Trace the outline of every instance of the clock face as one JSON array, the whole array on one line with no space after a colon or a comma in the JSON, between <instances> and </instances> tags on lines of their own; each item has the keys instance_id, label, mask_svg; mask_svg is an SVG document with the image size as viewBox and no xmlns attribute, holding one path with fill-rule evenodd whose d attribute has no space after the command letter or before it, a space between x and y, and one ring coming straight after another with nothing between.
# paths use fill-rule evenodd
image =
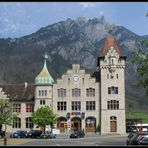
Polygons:
<instances>
[{"instance_id":1,"label":"clock face","mask_svg":"<svg viewBox=\"0 0 148 148\"><path fill-rule=\"evenodd\" d=\"M77 82L79 81L79 76L78 75L74 75L73 78L74 81Z\"/></svg>"}]
</instances>

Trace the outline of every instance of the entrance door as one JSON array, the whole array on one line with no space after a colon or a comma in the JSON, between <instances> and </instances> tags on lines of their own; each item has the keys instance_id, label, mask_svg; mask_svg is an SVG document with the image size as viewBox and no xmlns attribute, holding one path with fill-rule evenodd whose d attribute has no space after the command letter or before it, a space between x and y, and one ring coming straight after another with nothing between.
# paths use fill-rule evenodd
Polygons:
<instances>
[{"instance_id":1,"label":"entrance door","mask_svg":"<svg viewBox=\"0 0 148 148\"><path fill-rule=\"evenodd\" d=\"M71 119L71 129L76 131L81 130L81 119L77 117L75 117Z\"/></svg>"},{"instance_id":2,"label":"entrance door","mask_svg":"<svg viewBox=\"0 0 148 148\"><path fill-rule=\"evenodd\" d=\"M79 123L78 122L74 122L74 129L79 129Z\"/></svg>"},{"instance_id":3,"label":"entrance door","mask_svg":"<svg viewBox=\"0 0 148 148\"><path fill-rule=\"evenodd\" d=\"M110 132L116 132L117 131L116 118L117 117L113 116L111 117L110 118Z\"/></svg>"}]
</instances>

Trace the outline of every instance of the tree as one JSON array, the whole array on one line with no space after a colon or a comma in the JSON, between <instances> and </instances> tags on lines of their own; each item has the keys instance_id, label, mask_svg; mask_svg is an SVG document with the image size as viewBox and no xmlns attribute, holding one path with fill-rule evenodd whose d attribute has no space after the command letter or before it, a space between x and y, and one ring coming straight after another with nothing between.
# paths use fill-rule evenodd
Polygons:
<instances>
[{"instance_id":1,"label":"tree","mask_svg":"<svg viewBox=\"0 0 148 148\"><path fill-rule=\"evenodd\" d=\"M2 126L3 124L8 125L10 125L12 122L12 115L13 117L12 108L12 104L8 98L7 99L1 98L0 99L0 132L2 130Z\"/></svg>"},{"instance_id":2,"label":"tree","mask_svg":"<svg viewBox=\"0 0 148 148\"><path fill-rule=\"evenodd\" d=\"M132 61L131 59L132 63L134 63L135 64L137 68L136 67L136 71L139 77L138 76L138 80L135 85L137 87L143 87L145 89L146 93L147 96L148 94L148 53L144 52L141 48L140 50L136 50L133 54ZM148 47L148 41L144 40L143 43L144 44Z\"/></svg>"},{"instance_id":3,"label":"tree","mask_svg":"<svg viewBox=\"0 0 148 148\"><path fill-rule=\"evenodd\" d=\"M57 117L57 115L53 113L52 109L48 106L44 106L46 107L41 107L37 109L37 111L32 114L32 119L33 123L34 123L40 127L43 127L44 129L44 133L45 131L45 129L46 125L50 125L52 127L56 121Z\"/></svg>"}]
</instances>

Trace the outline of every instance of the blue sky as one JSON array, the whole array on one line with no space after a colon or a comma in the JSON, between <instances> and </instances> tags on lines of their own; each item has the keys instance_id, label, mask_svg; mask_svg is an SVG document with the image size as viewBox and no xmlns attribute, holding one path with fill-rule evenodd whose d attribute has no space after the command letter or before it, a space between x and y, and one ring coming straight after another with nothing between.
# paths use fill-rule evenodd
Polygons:
<instances>
[{"instance_id":1,"label":"blue sky","mask_svg":"<svg viewBox=\"0 0 148 148\"><path fill-rule=\"evenodd\" d=\"M148 35L148 17L145 17L145 15L148 11L148 2L0 2L0 38L5 38L9 37L13 38L31 34L35 32L41 28L54 23L65 20L68 18L75 19L81 16L85 16L88 20L94 17L98 18L104 15L108 22L123 26L130 30L139 35Z\"/></svg>"}]
</instances>

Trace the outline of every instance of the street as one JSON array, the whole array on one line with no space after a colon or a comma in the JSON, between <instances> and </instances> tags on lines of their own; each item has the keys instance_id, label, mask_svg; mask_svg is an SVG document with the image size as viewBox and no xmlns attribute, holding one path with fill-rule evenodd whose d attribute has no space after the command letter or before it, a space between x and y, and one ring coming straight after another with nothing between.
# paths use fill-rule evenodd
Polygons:
<instances>
[{"instance_id":1,"label":"street","mask_svg":"<svg viewBox=\"0 0 148 148\"><path fill-rule=\"evenodd\" d=\"M7 146L13 145L31 146L99 146L103 145L104 146L111 145L122 146L126 145L126 141L127 135L100 135L95 134L91 135L87 135L83 138L70 139L68 135L59 135L55 138L57 139L12 139L8 138ZM3 143L2 138L0 141L0 144L2 147Z\"/></svg>"}]
</instances>

